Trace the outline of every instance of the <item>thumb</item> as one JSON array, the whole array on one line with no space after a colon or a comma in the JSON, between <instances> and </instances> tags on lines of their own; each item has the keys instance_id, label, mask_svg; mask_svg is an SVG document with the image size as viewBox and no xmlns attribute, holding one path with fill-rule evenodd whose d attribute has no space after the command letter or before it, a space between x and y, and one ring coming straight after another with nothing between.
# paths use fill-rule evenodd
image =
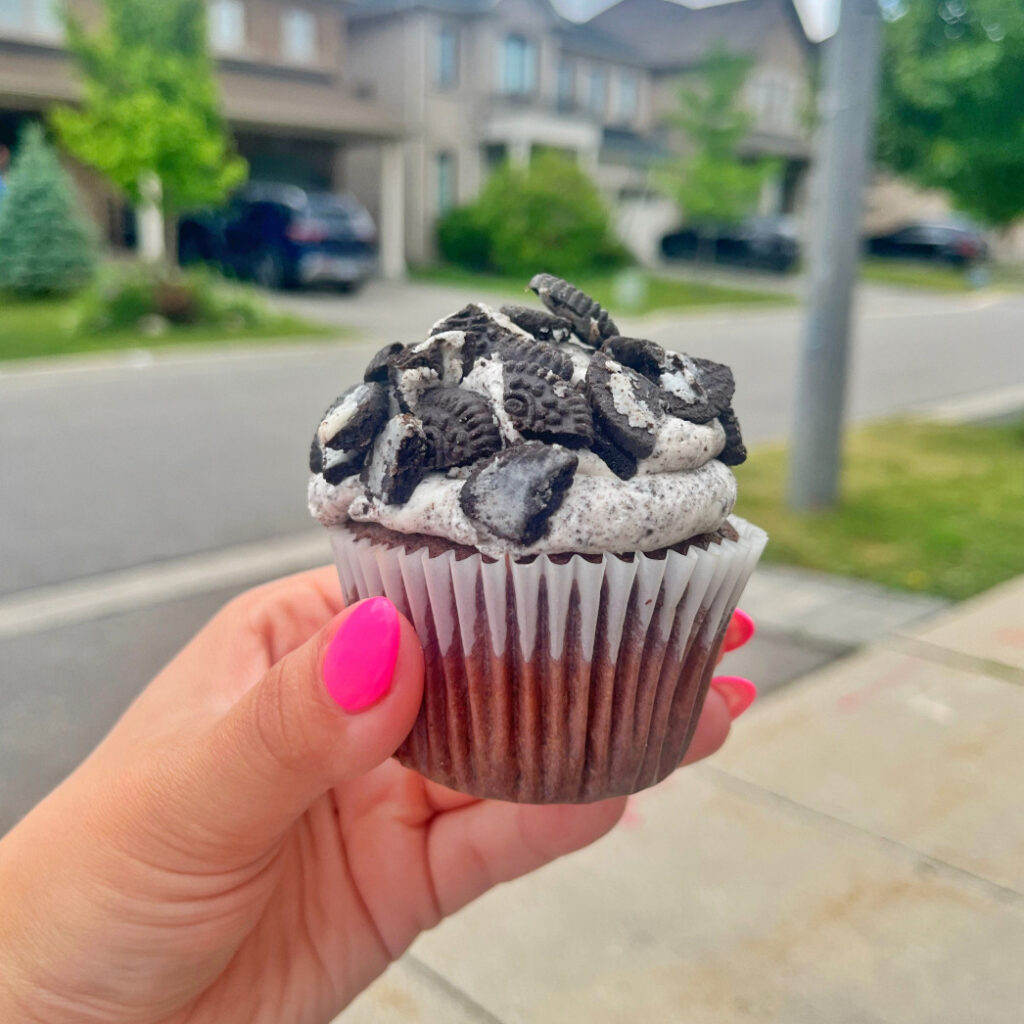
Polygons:
<instances>
[{"instance_id":1,"label":"thumb","mask_svg":"<svg viewBox=\"0 0 1024 1024\"><path fill-rule=\"evenodd\" d=\"M308 642L282 659L202 738L189 757L184 805L202 837L237 852L258 852L277 839L320 796L337 783L364 774L390 757L412 729L423 696L423 654L412 627L386 598L373 598L346 609Z\"/></svg>"}]
</instances>

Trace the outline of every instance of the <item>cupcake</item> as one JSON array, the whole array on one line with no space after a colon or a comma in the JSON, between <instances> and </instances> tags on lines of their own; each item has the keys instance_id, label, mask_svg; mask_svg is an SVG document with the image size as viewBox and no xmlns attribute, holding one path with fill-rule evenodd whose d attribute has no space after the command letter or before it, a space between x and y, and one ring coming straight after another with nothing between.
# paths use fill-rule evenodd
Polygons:
<instances>
[{"instance_id":1,"label":"cupcake","mask_svg":"<svg viewBox=\"0 0 1024 1024\"><path fill-rule=\"evenodd\" d=\"M362 380L336 399L320 421L310 451L309 509L329 530L346 602L385 594L414 624L426 654L426 684L418 719L396 756L404 765L439 783L475 796L531 803L586 802L636 792L659 782L676 768L690 743L729 619L767 540L763 531L731 515L737 494L731 467L747 458L733 406L734 381L729 367L621 335L606 310L570 284L543 273L529 283L545 307L470 305L435 325L424 342L388 345L372 359Z\"/></svg>"}]
</instances>

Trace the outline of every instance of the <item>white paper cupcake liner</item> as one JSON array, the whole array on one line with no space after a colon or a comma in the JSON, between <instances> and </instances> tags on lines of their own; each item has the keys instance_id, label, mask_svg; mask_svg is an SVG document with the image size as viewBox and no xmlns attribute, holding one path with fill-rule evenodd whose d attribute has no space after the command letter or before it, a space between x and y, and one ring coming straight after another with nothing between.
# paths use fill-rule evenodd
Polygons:
<instances>
[{"instance_id":1,"label":"white paper cupcake liner","mask_svg":"<svg viewBox=\"0 0 1024 1024\"><path fill-rule=\"evenodd\" d=\"M361 539L344 526L329 530L346 602L385 595L413 622L425 650L427 673L424 701L417 722L398 755L402 763L443 784L473 795L535 803L590 801L637 791L659 782L678 765L690 741L728 621L767 541L764 532L739 518L730 520L740 537L662 556L538 557L522 564L508 558L492 563L475 554L460 558L453 549L432 557L426 548L408 551L397 534L393 545Z\"/></svg>"}]
</instances>

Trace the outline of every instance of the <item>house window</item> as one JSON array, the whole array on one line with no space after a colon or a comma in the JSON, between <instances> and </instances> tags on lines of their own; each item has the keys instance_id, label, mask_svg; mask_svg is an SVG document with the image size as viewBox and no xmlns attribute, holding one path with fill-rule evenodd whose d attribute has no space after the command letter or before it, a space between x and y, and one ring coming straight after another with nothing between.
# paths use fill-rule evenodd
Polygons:
<instances>
[{"instance_id":1,"label":"house window","mask_svg":"<svg viewBox=\"0 0 1024 1024\"><path fill-rule=\"evenodd\" d=\"M440 88L450 88L456 86L458 79L458 37L456 29L446 26L439 30L436 40L436 48L435 83Z\"/></svg>"},{"instance_id":2,"label":"house window","mask_svg":"<svg viewBox=\"0 0 1024 1024\"><path fill-rule=\"evenodd\" d=\"M449 151L442 151L437 154L436 159L437 193L437 206L439 215L443 215L455 205L454 155Z\"/></svg>"},{"instance_id":3,"label":"house window","mask_svg":"<svg viewBox=\"0 0 1024 1024\"><path fill-rule=\"evenodd\" d=\"M282 54L287 62L299 64L314 64L317 59L317 24L315 16L311 12L296 8L292 8L283 13L281 22Z\"/></svg>"},{"instance_id":4,"label":"house window","mask_svg":"<svg viewBox=\"0 0 1024 1024\"><path fill-rule=\"evenodd\" d=\"M575 64L566 58L559 63L557 75L557 107L562 110L569 110L574 106L575 96Z\"/></svg>"},{"instance_id":5,"label":"house window","mask_svg":"<svg viewBox=\"0 0 1024 1024\"><path fill-rule=\"evenodd\" d=\"M606 109L607 85L607 73L602 69L595 68L590 71L588 80L587 109L592 113L600 116L604 114Z\"/></svg>"},{"instance_id":6,"label":"house window","mask_svg":"<svg viewBox=\"0 0 1024 1024\"><path fill-rule=\"evenodd\" d=\"M619 76L616 111L618 119L623 122L631 121L636 116L638 101L638 85L636 73L623 71Z\"/></svg>"},{"instance_id":7,"label":"house window","mask_svg":"<svg viewBox=\"0 0 1024 1024\"><path fill-rule=\"evenodd\" d=\"M777 71L767 71L757 76L751 83L749 95L752 109L759 127L766 130L785 131L795 131L798 126L798 106L800 95L799 83L788 73Z\"/></svg>"},{"instance_id":8,"label":"house window","mask_svg":"<svg viewBox=\"0 0 1024 1024\"><path fill-rule=\"evenodd\" d=\"M523 96L532 94L536 87L537 63L537 46L521 35L508 35L504 41L501 77L502 91L508 95Z\"/></svg>"},{"instance_id":9,"label":"house window","mask_svg":"<svg viewBox=\"0 0 1024 1024\"><path fill-rule=\"evenodd\" d=\"M212 49L222 53L239 53L245 48L245 9L241 0L213 0L208 9L208 20L210 43Z\"/></svg>"}]
</instances>

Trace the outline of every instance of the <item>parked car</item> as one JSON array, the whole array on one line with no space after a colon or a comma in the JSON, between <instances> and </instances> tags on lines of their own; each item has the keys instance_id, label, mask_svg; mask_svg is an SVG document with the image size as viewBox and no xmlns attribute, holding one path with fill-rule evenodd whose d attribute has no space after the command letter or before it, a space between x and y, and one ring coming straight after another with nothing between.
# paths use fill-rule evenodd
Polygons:
<instances>
[{"instance_id":1,"label":"parked car","mask_svg":"<svg viewBox=\"0 0 1024 1024\"><path fill-rule=\"evenodd\" d=\"M697 259L712 258L716 262L770 270L782 273L790 271L800 259L800 246L793 218L786 216L749 217L737 225L726 225L716 228L689 226L666 235L661 240L661 253L668 259Z\"/></svg>"},{"instance_id":2,"label":"parked car","mask_svg":"<svg viewBox=\"0 0 1024 1024\"><path fill-rule=\"evenodd\" d=\"M892 232L871 237L866 240L867 251L872 255L885 258L909 259L944 263L960 267L987 260L989 253L988 244L980 231L970 223L954 221L938 222L911 222Z\"/></svg>"},{"instance_id":3,"label":"parked car","mask_svg":"<svg viewBox=\"0 0 1024 1024\"><path fill-rule=\"evenodd\" d=\"M324 282L350 288L359 287L375 270L377 258L377 232L370 214L351 196L308 190L293 185L251 184L239 193L223 211L203 212L182 218L179 225L179 258L182 263L206 262L216 264L227 272L274 289Z\"/></svg>"}]
</instances>

